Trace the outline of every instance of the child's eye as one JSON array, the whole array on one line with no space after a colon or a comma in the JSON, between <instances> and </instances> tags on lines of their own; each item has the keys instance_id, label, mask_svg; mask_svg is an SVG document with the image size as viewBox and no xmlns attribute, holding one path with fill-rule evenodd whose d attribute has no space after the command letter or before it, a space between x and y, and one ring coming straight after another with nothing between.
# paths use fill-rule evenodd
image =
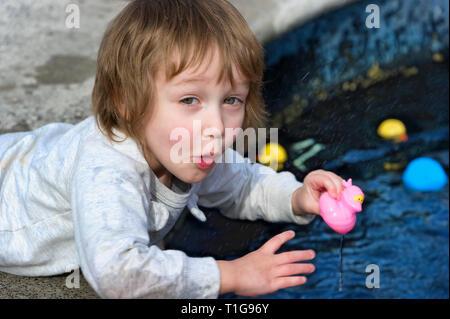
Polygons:
<instances>
[{"instance_id":1,"label":"child's eye","mask_svg":"<svg viewBox=\"0 0 450 319\"><path fill-rule=\"evenodd\" d=\"M189 98L185 98L180 101L181 102L188 105L194 105L197 103L193 103L195 99L196 100L198 101L198 99L193 97L187 97Z\"/></svg>"},{"instance_id":2,"label":"child's eye","mask_svg":"<svg viewBox=\"0 0 450 319\"><path fill-rule=\"evenodd\" d=\"M243 101L236 97L230 97L226 99L223 101L227 104L237 105L241 103L243 103ZM234 100L237 103L233 103ZM232 103L229 103L230 102Z\"/></svg>"}]
</instances>

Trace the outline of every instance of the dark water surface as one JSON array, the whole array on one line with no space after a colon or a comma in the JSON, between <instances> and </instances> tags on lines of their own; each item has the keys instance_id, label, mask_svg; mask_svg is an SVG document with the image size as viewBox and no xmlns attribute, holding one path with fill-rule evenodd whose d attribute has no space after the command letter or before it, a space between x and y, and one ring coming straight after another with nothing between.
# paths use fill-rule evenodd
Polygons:
<instances>
[{"instance_id":1,"label":"dark water surface","mask_svg":"<svg viewBox=\"0 0 450 319\"><path fill-rule=\"evenodd\" d=\"M448 135L448 69L439 63L418 66L418 73L413 76L392 78L369 87L323 102L310 111L304 113L296 124L280 129L279 140L288 150L293 143L312 137L317 143L321 143L327 147L305 163L307 171L300 171L292 164L295 156L291 153L285 169L294 173L300 181L308 171L321 168L329 169L346 179L353 178L353 183L362 189L366 197L355 228L345 236L343 251L343 288L339 293L339 259L340 235L332 231L318 216L311 224L303 226L292 224L240 221L224 218L217 210L202 208L208 219L206 223L197 222L189 213L170 238L166 248L184 250L189 256L212 256L218 259L234 259L258 248L273 236L289 228L296 232L296 237L284 245L279 252L293 250L314 249L317 255L314 261L317 270L310 275L305 285L285 289L260 298L449 298L449 206L448 185L441 192L429 193L413 192L406 190L402 182L402 171L384 171L383 162L408 162L419 156L430 156L440 162L448 174L449 170ZM408 129L409 141L397 147L388 142L381 141L376 133L377 125L386 117L395 117L404 121ZM374 274L372 269L365 270L370 264L379 268L379 288L366 288L367 276ZM240 298L231 293L221 298Z\"/></svg>"},{"instance_id":2,"label":"dark water surface","mask_svg":"<svg viewBox=\"0 0 450 319\"><path fill-rule=\"evenodd\" d=\"M440 193L410 193L404 189L399 174L389 172L369 181L358 180L354 182L363 189L366 195L363 212L358 217L357 226L345 237L343 253L343 283L342 292L339 292L339 259L340 235L333 232L319 217L306 227L289 226L285 229L294 229L297 233L296 238L284 245L283 250L306 249L314 249L318 255L314 261L316 272L309 276L306 285L282 290L263 298L448 298L448 283L449 265L448 248L449 234L448 187ZM366 278L372 271L366 272L366 267L373 264L378 265L380 273L380 288L366 288ZM258 248L265 238L253 247Z\"/></svg>"},{"instance_id":3,"label":"dark water surface","mask_svg":"<svg viewBox=\"0 0 450 319\"><path fill-rule=\"evenodd\" d=\"M304 285L285 289L260 298L449 298L449 210L448 185L441 192L429 193L407 191L402 182L403 165L420 156L429 156L439 161L449 175L449 137L448 2L441 0L379 0L382 27L376 30L364 28L365 8L372 1L360 1L315 19L265 45L267 69L265 73L264 94L271 121L268 126L279 128L279 143L287 149L290 158L284 167L302 181L308 172L317 169L330 170L360 187L366 195L362 211L353 230L345 236L343 251L343 288L339 292L340 244L341 236L333 231L318 217L308 225L229 220L222 216L218 210L202 208L208 218L204 224L187 214L169 235L167 248L184 250L190 256L212 256L217 259L234 259L258 248L274 235L290 228L296 232L295 238L284 245L279 251L314 249L316 270ZM397 118L405 123L410 140L399 145L381 140L377 133L377 126L386 118ZM366 281L373 274L373 269L379 269L379 288L367 288ZM314 146L324 148L299 166L298 157L312 150ZM291 148L295 143L314 139L313 143L299 153ZM386 162L399 164L400 170L386 171L383 167ZM221 298L240 298L229 293Z\"/></svg>"},{"instance_id":4,"label":"dark water surface","mask_svg":"<svg viewBox=\"0 0 450 319\"><path fill-rule=\"evenodd\" d=\"M368 90L362 90L327 102L306 114L298 124L298 130L294 126L287 129L281 139L288 147L293 141L313 137L318 142L332 146L308 162L309 169L328 168L345 178L353 177L353 183L361 188L366 196L362 211L359 215L355 228L345 236L343 252L343 288L339 293L340 235L331 230L319 217L308 226L287 225L283 227L273 226L275 231L270 236L266 233L252 243L250 250L256 249L277 232L288 229L296 230L296 237L285 245L281 250L314 249L318 255L314 261L316 272L310 275L305 285L282 290L261 298L449 298L449 208L448 185L441 192L429 193L413 192L406 190L402 182L402 171L385 171L382 164L387 161L409 161L418 156L429 156L439 161L448 174L449 170L448 135L448 69L435 65L423 65L416 76L406 78L400 77L375 85ZM410 137L408 142L397 148L380 140L376 134L377 123L390 116L402 119L407 126ZM365 269L369 265L376 265L379 270L379 288L366 288L366 277L373 274L373 269ZM288 164L288 168L301 178L304 174ZM333 120L328 123L319 117L326 115ZM344 100L347 107L339 108ZM226 295L228 299L236 296Z\"/></svg>"}]
</instances>

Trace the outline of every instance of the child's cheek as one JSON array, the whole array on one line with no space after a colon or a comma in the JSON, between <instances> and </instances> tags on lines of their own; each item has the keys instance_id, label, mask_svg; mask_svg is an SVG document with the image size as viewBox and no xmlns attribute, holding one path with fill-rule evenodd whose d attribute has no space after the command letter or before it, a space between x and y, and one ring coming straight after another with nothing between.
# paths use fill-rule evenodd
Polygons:
<instances>
[{"instance_id":1,"label":"child's cheek","mask_svg":"<svg viewBox=\"0 0 450 319\"><path fill-rule=\"evenodd\" d=\"M181 142L186 143L191 143L193 134L193 131L191 127L189 127L178 125L180 126L175 126L170 129L168 133L169 137L170 145L172 146Z\"/></svg>"}]
</instances>

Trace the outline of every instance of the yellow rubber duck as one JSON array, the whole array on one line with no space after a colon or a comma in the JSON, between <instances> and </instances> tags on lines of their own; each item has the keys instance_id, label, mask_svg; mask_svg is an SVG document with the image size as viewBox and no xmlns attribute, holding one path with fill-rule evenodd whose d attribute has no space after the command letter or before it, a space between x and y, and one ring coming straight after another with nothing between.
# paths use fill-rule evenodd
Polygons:
<instances>
[{"instance_id":1,"label":"yellow rubber duck","mask_svg":"<svg viewBox=\"0 0 450 319\"><path fill-rule=\"evenodd\" d=\"M283 169L283 166L287 159L287 153L285 149L281 145L277 143L270 142L265 145L260 151L257 157L258 162L262 164L270 167L276 171L279 171Z\"/></svg>"},{"instance_id":2,"label":"yellow rubber duck","mask_svg":"<svg viewBox=\"0 0 450 319\"><path fill-rule=\"evenodd\" d=\"M379 126L377 132L379 136L386 140L391 140L394 144L394 149L398 148L398 143L404 142L408 140L408 137L406 133L406 128L403 122L397 119L391 119L387 119L382 122ZM406 162L386 162L382 165L386 171L394 171L403 169L406 165Z\"/></svg>"},{"instance_id":3,"label":"yellow rubber duck","mask_svg":"<svg viewBox=\"0 0 450 319\"><path fill-rule=\"evenodd\" d=\"M408 137L406 133L406 128L403 122L397 119L385 119L379 126L377 132L379 136L386 140L391 140L396 143L404 142L408 140Z\"/></svg>"},{"instance_id":4,"label":"yellow rubber duck","mask_svg":"<svg viewBox=\"0 0 450 319\"><path fill-rule=\"evenodd\" d=\"M407 163L403 162L399 163L395 163L385 162L383 165L384 169L387 171L391 171L400 170L404 168L405 168Z\"/></svg>"}]
</instances>

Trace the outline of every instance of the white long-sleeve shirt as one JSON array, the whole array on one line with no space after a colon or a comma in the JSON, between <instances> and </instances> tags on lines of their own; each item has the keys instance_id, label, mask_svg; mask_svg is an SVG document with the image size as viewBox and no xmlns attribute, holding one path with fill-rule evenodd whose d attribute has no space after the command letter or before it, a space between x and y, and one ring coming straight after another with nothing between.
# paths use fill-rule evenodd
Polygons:
<instances>
[{"instance_id":1,"label":"white long-sleeve shirt","mask_svg":"<svg viewBox=\"0 0 450 319\"><path fill-rule=\"evenodd\" d=\"M79 266L86 279L99 296L105 298L216 298L219 292L220 274L216 261L211 257L193 258L178 250L162 250L155 245L168 233L186 205L199 220L205 220L197 205L219 208L224 215L233 218L253 220L258 219L306 224L312 220L315 215L294 216L291 201L293 191L302 185L290 171L277 173L268 167L242 158L239 153L229 148L223 155L221 163L216 163L208 176L201 182L189 184L175 178L170 189L157 179L131 137L120 143L109 141L98 129L95 118L91 116L78 124L52 123L32 131L0 135L0 271L24 276L48 276L69 272ZM114 130L118 136L125 137L121 132Z\"/></svg>"}]
</instances>

